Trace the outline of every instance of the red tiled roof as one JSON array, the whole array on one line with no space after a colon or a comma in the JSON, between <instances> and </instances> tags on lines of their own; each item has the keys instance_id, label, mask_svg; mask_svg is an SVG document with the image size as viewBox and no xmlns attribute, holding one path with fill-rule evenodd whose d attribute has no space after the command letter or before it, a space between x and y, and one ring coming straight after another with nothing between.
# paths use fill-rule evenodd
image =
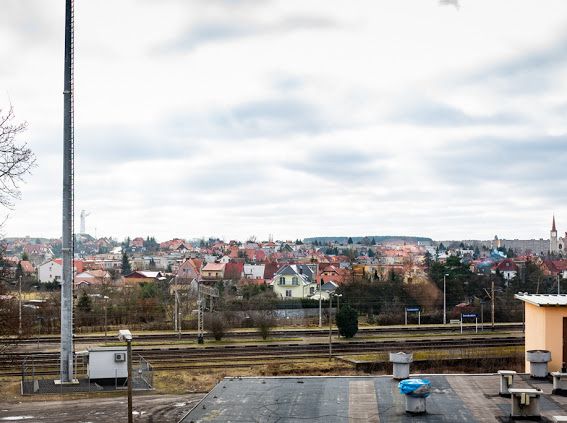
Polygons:
<instances>
[{"instance_id":1,"label":"red tiled roof","mask_svg":"<svg viewBox=\"0 0 567 423\"><path fill-rule=\"evenodd\" d=\"M228 262L230 263L226 263L225 268L224 274L225 278L230 279L240 279L244 269L244 263L242 262Z\"/></svg>"},{"instance_id":2,"label":"red tiled roof","mask_svg":"<svg viewBox=\"0 0 567 423\"><path fill-rule=\"evenodd\" d=\"M74 260L73 263L77 273L82 273L84 270L84 265L83 261L78 260ZM62 265L62 258L58 258L54 260L56 263Z\"/></svg>"},{"instance_id":3,"label":"red tiled roof","mask_svg":"<svg viewBox=\"0 0 567 423\"><path fill-rule=\"evenodd\" d=\"M34 268L32 264L28 261L21 260L20 263L22 270L25 273L32 273L34 272Z\"/></svg>"}]
</instances>

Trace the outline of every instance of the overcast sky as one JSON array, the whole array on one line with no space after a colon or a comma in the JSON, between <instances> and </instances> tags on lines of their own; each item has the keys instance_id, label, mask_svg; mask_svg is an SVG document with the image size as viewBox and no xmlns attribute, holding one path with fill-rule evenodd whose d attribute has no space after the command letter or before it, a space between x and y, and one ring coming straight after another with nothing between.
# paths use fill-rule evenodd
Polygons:
<instances>
[{"instance_id":1,"label":"overcast sky","mask_svg":"<svg viewBox=\"0 0 567 423\"><path fill-rule=\"evenodd\" d=\"M76 199L76 231L81 208L90 212L86 231L96 236L154 236L159 240L208 236L243 239L249 237L285 239L319 235L418 235L441 239L539 238L548 236L553 212L560 232L567 231L567 2L563 0L460 0L460 8L430 0L351 1L319 0L77 0L75 21ZM3 0L0 16L0 108L13 104L18 119L28 121L29 129L20 140L27 141L37 155L38 166L22 187L22 195L3 228L4 236L61 236L64 0Z\"/></svg>"}]
</instances>

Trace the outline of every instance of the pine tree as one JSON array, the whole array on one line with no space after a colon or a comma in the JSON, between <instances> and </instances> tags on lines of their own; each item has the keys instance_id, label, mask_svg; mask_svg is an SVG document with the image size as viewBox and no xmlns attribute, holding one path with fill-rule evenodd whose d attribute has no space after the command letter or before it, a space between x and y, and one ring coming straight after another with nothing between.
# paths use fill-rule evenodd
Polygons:
<instances>
[{"instance_id":1,"label":"pine tree","mask_svg":"<svg viewBox=\"0 0 567 423\"><path fill-rule=\"evenodd\" d=\"M349 305L345 304L346 305L342 306L336 316L336 323L339 330L339 334L347 338L351 338L355 336L358 331L358 312Z\"/></svg>"},{"instance_id":2,"label":"pine tree","mask_svg":"<svg viewBox=\"0 0 567 423\"><path fill-rule=\"evenodd\" d=\"M122 260L122 275L127 275L131 273L132 272L131 267L128 256L126 253L123 253Z\"/></svg>"},{"instance_id":3,"label":"pine tree","mask_svg":"<svg viewBox=\"0 0 567 423\"><path fill-rule=\"evenodd\" d=\"M84 290L79 299L77 306L80 311L86 313L90 312L92 309L92 303L91 299Z\"/></svg>"}]
</instances>

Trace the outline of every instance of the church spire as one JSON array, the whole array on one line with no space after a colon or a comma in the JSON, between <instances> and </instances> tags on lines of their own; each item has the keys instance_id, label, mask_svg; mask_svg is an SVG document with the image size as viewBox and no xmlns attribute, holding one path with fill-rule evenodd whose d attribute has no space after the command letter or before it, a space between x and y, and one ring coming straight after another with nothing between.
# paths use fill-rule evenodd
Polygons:
<instances>
[{"instance_id":1,"label":"church spire","mask_svg":"<svg viewBox=\"0 0 567 423\"><path fill-rule=\"evenodd\" d=\"M557 232L556 227L555 218L553 214L552 229L551 228L552 232Z\"/></svg>"}]
</instances>

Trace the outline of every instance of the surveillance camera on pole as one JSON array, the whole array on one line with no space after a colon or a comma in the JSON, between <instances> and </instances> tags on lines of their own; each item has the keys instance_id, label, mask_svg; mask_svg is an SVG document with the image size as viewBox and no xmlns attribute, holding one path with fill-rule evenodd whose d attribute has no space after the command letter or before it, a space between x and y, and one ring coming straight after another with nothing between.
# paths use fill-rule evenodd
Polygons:
<instances>
[{"instance_id":1,"label":"surveillance camera on pole","mask_svg":"<svg viewBox=\"0 0 567 423\"><path fill-rule=\"evenodd\" d=\"M119 340L127 342L127 366L128 378L127 382L128 392L128 423L132 423L133 419L132 394L132 353L131 347L132 335L130 331L126 329L122 329L124 330L119 330L118 336Z\"/></svg>"}]
</instances>

